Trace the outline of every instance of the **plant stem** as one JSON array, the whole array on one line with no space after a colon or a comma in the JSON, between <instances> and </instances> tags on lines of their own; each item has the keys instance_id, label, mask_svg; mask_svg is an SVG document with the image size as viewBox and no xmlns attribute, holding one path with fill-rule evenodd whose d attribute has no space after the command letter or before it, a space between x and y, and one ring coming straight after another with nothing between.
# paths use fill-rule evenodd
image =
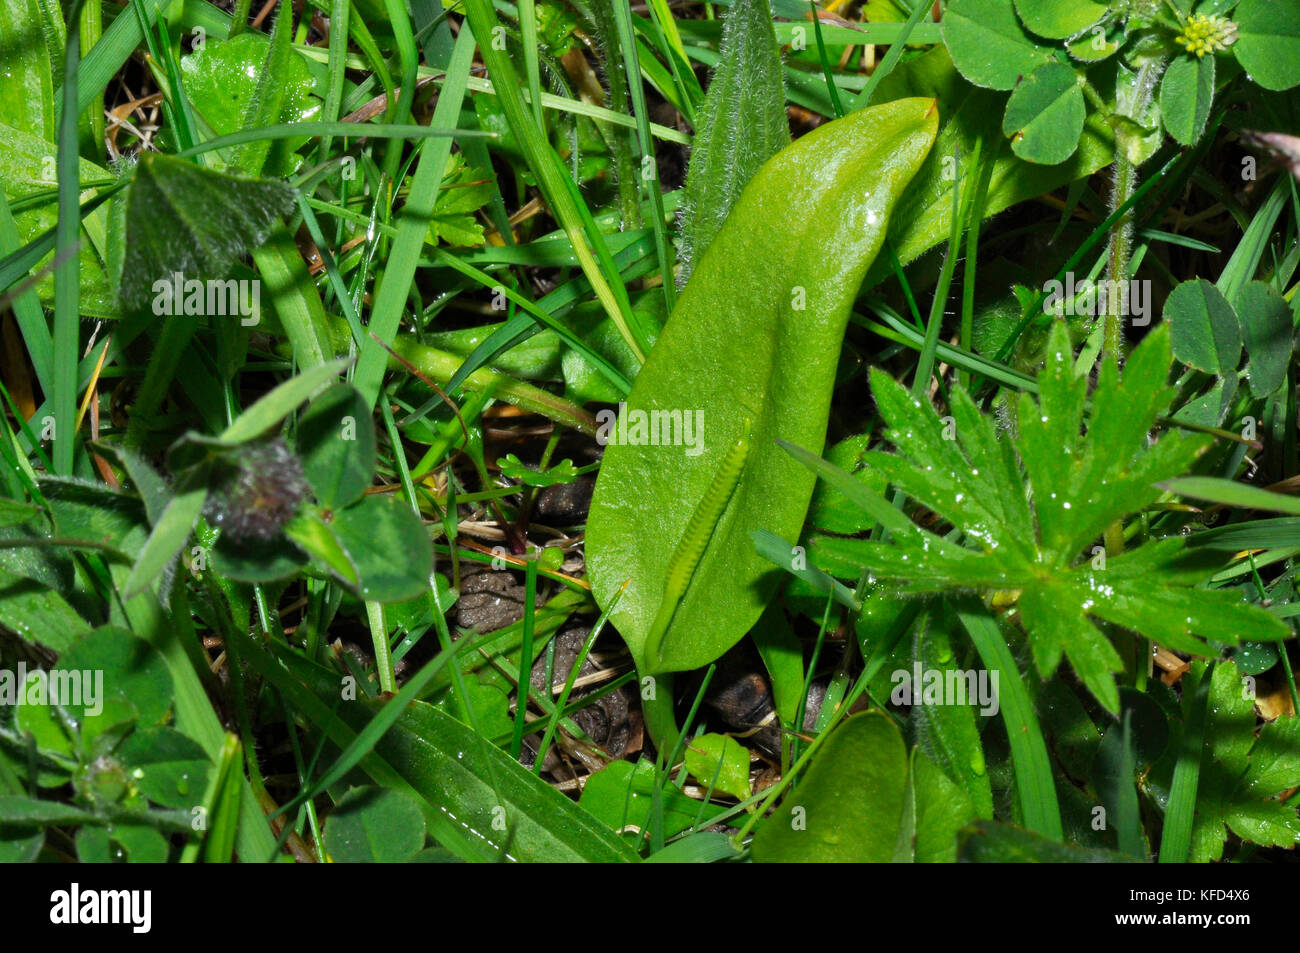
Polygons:
<instances>
[{"instance_id":1,"label":"plant stem","mask_svg":"<svg viewBox=\"0 0 1300 953\"><path fill-rule=\"evenodd\" d=\"M1131 209L1112 226L1108 255L1109 293L1106 298L1105 326L1103 339L1102 360L1113 359L1118 365L1121 339L1121 317L1125 306L1133 227L1133 217ZM1122 137L1117 137L1117 152L1109 201L1112 212L1124 205L1131 195L1136 182L1136 169L1125 153L1122 144ZM1108 550L1111 542L1108 532Z\"/></svg>"},{"instance_id":2,"label":"plant stem","mask_svg":"<svg viewBox=\"0 0 1300 953\"><path fill-rule=\"evenodd\" d=\"M1114 118L1116 154L1108 210L1113 215L1131 199L1137 180L1137 170L1132 158L1136 134L1124 125L1125 119L1140 128L1144 116L1151 104L1160 78L1166 66L1166 59L1158 58L1142 64L1126 88L1121 79ZM1119 363L1121 338L1121 318L1126 310L1134 217L1131 209L1112 224L1108 257L1109 294L1106 299L1105 326L1101 360L1112 359Z\"/></svg>"}]
</instances>

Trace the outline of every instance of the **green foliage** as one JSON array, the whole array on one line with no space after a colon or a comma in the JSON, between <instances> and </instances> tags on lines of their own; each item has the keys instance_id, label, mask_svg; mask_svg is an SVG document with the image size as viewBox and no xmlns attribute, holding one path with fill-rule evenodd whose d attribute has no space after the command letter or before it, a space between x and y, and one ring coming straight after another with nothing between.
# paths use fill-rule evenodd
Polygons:
<instances>
[{"instance_id":1,"label":"green foliage","mask_svg":"<svg viewBox=\"0 0 1300 953\"><path fill-rule=\"evenodd\" d=\"M362 398L352 386L340 383L323 392L304 412L297 435L298 449L292 459L272 468L273 477L258 498L264 501L273 498L272 487L282 486L300 455L302 471L318 505L295 506L292 521L280 522L256 538L232 538L228 530L218 539L215 551L217 569L232 578L248 581L268 581L284 577L298 570L309 555L319 560L333 575L361 597L376 602L399 602L419 596L429 585L433 556L427 532L410 507L390 498L362 495L373 481L376 443L373 421ZM237 467L248 468L248 451L242 448L221 454ZM392 553L404 553L404 559L393 560Z\"/></svg>"},{"instance_id":2,"label":"green foliage","mask_svg":"<svg viewBox=\"0 0 1300 953\"><path fill-rule=\"evenodd\" d=\"M688 744L685 755L687 769L706 789L710 787L716 792L744 800L750 796L749 754L747 749L730 737L713 733L707 733L691 740Z\"/></svg>"},{"instance_id":3,"label":"green foliage","mask_svg":"<svg viewBox=\"0 0 1300 953\"><path fill-rule=\"evenodd\" d=\"M399 770L400 774L425 801L425 813L448 811L462 829L458 839L470 846L468 856L483 859L625 862L636 857L612 832L554 788L543 781L466 726L431 707L418 703L412 705L378 744L376 751ZM435 826L439 839L450 846L452 842Z\"/></svg>"},{"instance_id":4,"label":"green foliage","mask_svg":"<svg viewBox=\"0 0 1300 953\"><path fill-rule=\"evenodd\" d=\"M935 862L955 859L957 831L975 817L966 795L918 750L909 758L897 726L883 713L863 713L847 718L825 741L795 789L757 831L752 849L756 862Z\"/></svg>"},{"instance_id":5,"label":"green foliage","mask_svg":"<svg viewBox=\"0 0 1300 953\"><path fill-rule=\"evenodd\" d=\"M1086 114L1083 94L1073 70L1061 63L1050 63L1038 67L1016 86L1007 104L1003 120L1003 132L1012 137L1012 151L1027 160L1050 166L1064 161L1074 153Z\"/></svg>"},{"instance_id":6,"label":"green foliage","mask_svg":"<svg viewBox=\"0 0 1300 953\"><path fill-rule=\"evenodd\" d=\"M346 384L337 384L320 394L298 420L294 441L304 474L322 505L331 509L339 509L356 501L371 483L376 463L376 435L369 409L355 389Z\"/></svg>"},{"instance_id":7,"label":"green foliage","mask_svg":"<svg viewBox=\"0 0 1300 953\"><path fill-rule=\"evenodd\" d=\"M6 96L0 107L0 123L52 140L54 136L54 88L52 67L62 52L50 43L56 37L37 0L6 0L0 7L0 60L12 67L13 95Z\"/></svg>"},{"instance_id":8,"label":"green foliage","mask_svg":"<svg viewBox=\"0 0 1300 953\"><path fill-rule=\"evenodd\" d=\"M958 787L963 802L974 817L987 818L993 817L993 797L984 750L976 720L977 710L969 698L966 705L915 706L913 713L917 753L931 770L940 771ZM951 617L945 614L916 629L914 654L925 670L942 671L954 667L955 660L946 627L938 621L951 623ZM924 791L933 785L922 785Z\"/></svg>"},{"instance_id":9,"label":"green foliage","mask_svg":"<svg viewBox=\"0 0 1300 953\"><path fill-rule=\"evenodd\" d=\"M314 117L321 103L313 96L314 81L304 56L295 51L275 49L276 62L267 62L272 52L272 40L262 33L245 32L224 41L213 39L180 60L186 96L198 119L210 130L213 138L264 125L305 121ZM209 165L216 170L255 175L279 176L293 172L303 160L296 152L308 140L304 137L259 144L248 143L209 153Z\"/></svg>"},{"instance_id":10,"label":"green foliage","mask_svg":"<svg viewBox=\"0 0 1300 953\"><path fill-rule=\"evenodd\" d=\"M1300 84L1300 11L1291 5L1271 3L1266 0L1242 0L1232 13L1238 27L1234 51L1239 63L1261 87L1271 90L1286 90Z\"/></svg>"},{"instance_id":11,"label":"green foliage","mask_svg":"<svg viewBox=\"0 0 1300 953\"><path fill-rule=\"evenodd\" d=\"M999 90L1012 90L1022 76L1027 76L1049 60L1049 54L1025 29L1018 18L1012 0L954 0L946 9L943 24L945 44L962 75L976 85Z\"/></svg>"},{"instance_id":12,"label":"green foliage","mask_svg":"<svg viewBox=\"0 0 1300 953\"><path fill-rule=\"evenodd\" d=\"M502 474L527 486L541 487L572 483L578 476L590 471L593 467L576 467L570 459L562 460L543 471L528 467L513 454L509 454L497 461Z\"/></svg>"},{"instance_id":13,"label":"green foliage","mask_svg":"<svg viewBox=\"0 0 1300 953\"><path fill-rule=\"evenodd\" d=\"M1155 501L1159 482L1185 472L1208 446L1205 438L1168 432L1150 446L1146 437L1168 404L1169 333L1162 325L1133 352L1122 379L1112 363L1104 363L1083 431L1087 379L1076 375L1067 337L1055 326L1039 381L1039 401L1022 393L1017 410L1018 438L998 441L991 424L960 388L951 391L951 417L946 425L930 405L910 397L884 372L872 373L873 392L898 453L869 452L865 462L888 476L889 482L963 534L969 545L962 545L913 524L860 484L840 481L891 534L890 542L844 541L842 545L877 582L905 596L961 590L1011 594L1032 647L1035 666L1043 677L1051 677L1064 654L1088 689L1108 710L1117 711L1119 700L1113 674L1122 668L1118 653L1092 620L1126 628L1169 647L1199 655L1211 651L1202 639L1231 643L1283 639L1289 630L1261 609L1245 604L1235 592L1199 589L1211 566L1176 537L1149 541L1121 553L1108 553L1096 543L1107 527Z\"/></svg>"},{"instance_id":14,"label":"green foliage","mask_svg":"<svg viewBox=\"0 0 1300 953\"><path fill-rule=\"evenodd\" d=\"M1165 300L1164 319L1171 329L1171 345L1173 357L1207 373L1235 372L1241 352L1241 330L1238 318L1230 303L1212 283L1202 278L1180 283Z\"/></svg>"},{"instance_id":15,"label":"green foliage","mask_svg":"<svg viewBox=\"0 0 1300 953\"><path fill-rule=\"evenodd\" d=\"M1300 52L1300 12L1279 10L1264 0L1243 0L1229 19L1217 13L1164 10L1158 4L1121 9L1088 0L952 0L943 17L944 40L960 73L977 86L1012 92L1002 123L1017 155L1036 163L1051 165L1067 160L1075 151L1085 116L1084 89L1089 89L1093 107L1107 119L1133 164L1141 164L1156 151L1160 126L1184 146L1194 144L1205 130L1216 91L1216 58L1237 59L1250 78L1266 89L1286 89L1300 83L1300 73L1291 67ZM1119 53L1118 78L1094 66ZM1078 65L1066 65L1055 52L1062 40ZM1160 82L1158 102L1151 101L1155 82Z\"/></svg>"},{"instance_id":16,"label":"green foliage","mask_svg":"<svg viewBox=\"0 0 1300 953\"><path fill-rule=\"evenodd\" d=\"M1246 376L1252 393L1257 397L1266 397L1277 391L1284 383L1292 352L1292 312L1286 300L1271 286L1261 281L1248 282L1238 291L1235 302L1230 302L1218 288L1202 278L1180 283L1167 298L1164 310L1165 321L1170 325L1174 357L1196 368L1231 380L1234 387L1239 358L1244 344L1247 360Z\"/></svg>"},{"instance_id":17,"label":"green foliage","mask_svg":"<svg viewBox=\"0 0 1300 953\"><path fill-rule=\"evenodd\" d=\"M160 154L149 154L137 162L125 198L125 242L120 271L114 276L122 308L128 312L153 306L156 314L206 313L210 292L173 287L173 276L179 273L184 282L225 281L235 261L263 242L277 222L294 207L294 191L282 182L245 178L206 169L191 162ZM191 312L185 301L198 294L198 303Z\"/></svg>"},{"instance_id":18,"label":"green foliage","mask_svg":"<svg viewBox=\"0 0 1300 953\"><path fill-rule=\"evenodd\" d=\"M850 717L827 738L796 789L759 828L752 847L755 862L887 862L894 859L907 791L908 769L907 751L897 727L885 714L865 713Z\"/></svg>"},{"instance_id":19,"label":"green foliage","mask_svg":"<svg viewBox=\"0 0 1300 953\"><path fill-rule=\"evenodd\" d=\"M1050 39L1060 40L1074 37L1086 31L1105 17L1109 11L1107 5L1089 0L1016 0L1015 9L1023 24L1034 34Z\"/></svg>"},{"instance_id":20,"label":"green foliage","mask_svg":"<svg viewBox=\"0 0 1300 953\"><path fill-rule=\"evenodd\" d=\"M583 809L611 830L625 832L628 839L635 842L641 839L639 835L647 819L658 816L665 836L673 837L691 828L700 816L700 804L673 786L668 786L659 793L660 803L656 807L656 783L654 765L642 759L635 764L625 761L615 761L590 777L583 790L579 803Z\"/></svg>"},{"instance_id":21,"label":"green foliage","mask_svg":"<svg viewBox=\"0 0 1300 953\"><path fill-rule=\"evenodd\" d=\"M340 800L331 813L324 830L325 845L333 861L347 863L390 863L408 861L423 846L425 838L425 820L416 801L402 792L371 786L351 788Z\"/></svg>"},{"instance_id":22,"label":"green foliage","mask_svg":"<svg viewBox=\"0 0 1300 953\"><path fill-rule=\"evenodd\" d=\"M692 276L623 409L622 419L674 412L704 422L691 446L662 446L619 441L607 447L589 519L587 549L594 595L606 607L629 578L634 582L611 615L641 670L681 670L710 662L741 638L766 605L776 579L748 542L751 531L762 527L793 538L801 525L815 482L775 448L776 438L822 446L838 348L859 283L881 245L891 208L927 153L938 125L931 100L912 99L860 111L820 128L772 158L753 179ZM743 438L750 447L693 576L684 592L667 592L670 563L723 458ZM657 661L643 654L656 617L667 600L678 600ZM735 261L766 262L738 287L731 269ZM732 345L746 339L757 347L740 353Z\"/></svg>"},{"instance_id":23,"label":"green foliage","mask_svg":"<svg viewBox=\"0 0 1300 953\"><path fill-rule=\"evenodd\" d=\"M1294 808L1277 796L1300 786L1300 718L1283 718L1257 729L1254 708L1254 679L1242 675L1233 660L1216 664L1209 685L1208 710L1196 792L1196 809L1192 828L1190 860L1197 863L1220 859L1229 830L1243 840L1263 845L1292 846L1300 839L1300 821Z\"/></svg>"},{"instance_id":24,"label":"green foliage","mask_svg":"<svg viewBox=\"0 0 1300 953\"><path fill-rule=\"evenodd\" d=\"M738 0L726 17L718 54L720 58L700 113L684 191L681 230L682 267L678 282L684 285L696 264L712 242L744 188L762 164L790 143L780 57L773 30L768 0Z\"/></svg>"},{"instance_id":25,"label":"green foliage","mask_svg":"<svg viewBox=\"0 0 1300 953\"><path fill-rule=\"evenodd\" d=\"M138 3L106 19L97 4L0 0L0 68L14 90L0 105L0 861L53 862L874 860L904 862L1285 860L1300 836L1293 626L1300 547L1294 370L1300 31L1293 5L1266 0L1062 0L611 2L607 0L334 0L254 25L250 5ZM1055 319L1045 292L1068 274L1137 279L1164 308L1164 326ZM928 697L934 674L987 674L998 700ZM177 277L258 287L260 312L244 313ZM100 674L100 695L52 699L51 688Z\"/></svg>"},{"instance_id":26,"label":"green foliage","mask_svg":"<svg viewBox=\"0 0 1300 953\"><path fill-rule=\"evenodd\" d=\"M985 821L962 830L958 856L959 861L976 863L1134 863L1133 858L1111 851L1075 848L1060 844L1035 834L1005 824Z\"/></svg>"},{"instance_id":27,"label":"green foliage","mask_svg":"<svg viewBox=\"0 0 1300 953\"><path fill-rule=\"evenodd\" d=\"M427 589L434 559L428 535L412 508L388 498L362 495L372 483L376 464L376 434L368 408L352 385L336 384L319 395L301 416L295 452L280 442L259 440L341 368L341 361L288 380L248 409L218 438L191 433L178 440L168 452L177 488L155 521L149 538L133 569L128 591L137 592L150 585L175 558L202 512L218 531L213 550L216 570L228 578L245 582L270 582L298 572L311 557L359 596L378 603L409 600ZM406 553L406 558L393 560L393 552Z\"/></svg>"},{"instance_id":28,"label":"green foliage","mask_svg":"<svg viewBox=\"0 0 1300 953\"><path fill-rule=\"evenodd\" d=\"M481 246L484 241L483 227L472 214L491 201L493 191L489 174L486 170L467 167L461 154L449 155L447 166L429 227L431 236L447 245L469 247Z\"/></svg>"},{"instance_id":29,"label":"green foliage","mask_svg":"<svg viewBox=\"0 0 1300 953\"><path fill-rule=\"evenodd\" d=\"M991 145L1001 138L1004 106L1000 93L968 83L954 66L948 48L938 46L904 61L879 83L872 101L878 103L911 96L931 96L937 100L941 126L933 148L916 176L912 187L905 191L891 220L889 236L900 261L906 264L950 237L954 207L952 192L958 183L952 173L954 157L972 156L977 143L983 142L983 154L994 156L981 214L987 218L1028 199L1085 178L1114 160L1114 132L1096 112L1088 116L1071 158L1051 167L1027 161L1008 149L991 154ZM889 263L879 259L866 279L869 287L886 279L893 272Z\"/></svg>"},{"instance_id":30,"label":"green foliage","mask_svg":"<svg viewBox=\"0 0 1300 953\"><path fill-rule=\"evenodd\" d=\"M1182 145L1192 145L1199 139L1205 128L1210 114L1215 88L1216 60L1212 57L1180 57L1171 62L1161 83L1159 98L1159 104L1165 128Z\"/></svg>"},{"instance_id":31,"label":"green foliage","mask_svg":"<svg viewBox=\"0 0 1300 953\"><path fill-rule=\"evenodd\" d=\"M56 184L54 171L57 148L53 142L32 130L0 124L0 135L6 146L0 153L0 188L11 205L23 200L26 207L14 209L12 242L2 246L12 250L36 241L56 224L57 214L52 191ZM85 216L83 233L87 239L78 250L82 279L81 306L83 313L104 317L119 317L117 298L111 291L103 243L109 217L106 208L100 207ZM80 158L78 167L81 187L98 189L114 181L114 176L96 163ZM47 269L53 257L53 248L50 244L50 254L39 256L33 263L41 271L35 289L42 303L49 307L53 301L53 278Z\"/></svg>"}]
</instances>

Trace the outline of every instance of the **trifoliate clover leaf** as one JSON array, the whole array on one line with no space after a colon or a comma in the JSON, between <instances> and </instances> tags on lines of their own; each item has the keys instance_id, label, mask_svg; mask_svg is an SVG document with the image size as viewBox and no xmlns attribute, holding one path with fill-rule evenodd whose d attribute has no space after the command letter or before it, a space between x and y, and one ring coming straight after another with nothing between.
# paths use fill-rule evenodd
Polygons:
<instances>
[{"instance_id":1,"label":"trifoliate clover leaf","mask_svg":"<svg viewBox=\"0 0 1300 953\"><path fill-rule=\"evenodd\" d=\"M295 191L284 182L240 177L207 169L188 161L163 154L145 154L136 166L125 197L125 248L118 283L118 299L126 312L143 309L156 299L160 287L167 292L179 274L182 281L226 280L235 261L263 242L279 219L295 207Z\"/></svg>"},{"instance_id":2,"label":"trifoliate clover leaf","mask_svg":"<svg viewBox=\"0 0 1300 953\"><path fill-rule=\"evenodd\" d=\"M1263 610L1244 602L1238 593L1200 588L1216 566L1214 558L1186 548L1181 537L1149 541L1118 554L1107 554L1098 541L1108 527L1153 503L1161 493L1156 483L1187 471L1209 444L1207 437L1170 431L1151 444L1147 437L1172 397L1166 382L1171 360L1168 329L1159 326L1133 351L1122 377L1112 359L1101 368L1086 428L1087 378L1078 374L1064 327L1057 323L1051 334L1037 400L1022 392L1018 403L1018 438L999 440L990 421L961 387L951 390L950 417L941 418L929 402L914 399L883 370L872 372L872 391L897 453L869 450L862 461L918 504L961 533L960 540L921 528L892 507L883 496L804 452L788 448L862 506L891 534L888 540L826 539L825 548L869 571L875 581L906 597L962 590L995 593L1016 606L1039 674L1050 677L1065 655L1085 685L1110 712L1119 710L1114 673L1122 669L1120 656L1095 621L1128 628L1170 649L1206 655L1206 642L1271 641L1287 637L1288 627Z\"/></svg>"}]
</instances>

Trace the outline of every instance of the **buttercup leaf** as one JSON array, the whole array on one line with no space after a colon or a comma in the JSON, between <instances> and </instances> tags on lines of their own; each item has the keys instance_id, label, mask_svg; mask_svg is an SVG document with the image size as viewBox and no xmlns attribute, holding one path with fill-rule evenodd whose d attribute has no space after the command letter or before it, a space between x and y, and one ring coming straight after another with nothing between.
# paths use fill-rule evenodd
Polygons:
<instances>
[{"instance_id":1,"label":"buttercup leaf","mask_svg":"<svg viewBox=\"0 0 1300 953\"><path fill-rule=\"evenodd\" d=\"M912 524L891 527L890 541L849 540L839 547L881 583L904 596L974 589L1013 597L1040 675L1050 677L1064 655L1093 695L1111 712L1119 707L1113 673L1121 669L1120 656L1095 622L1125 627L1169 648L1193 654L1214 653L1204 642L1272 641L1287 637L1290 628L1265 611L1245 603L1236 592L1198 589L1218 563L1201 550L1187 550L1181 537L1153 540L1121 553L1107 554L1098 543L1107 526L1152 504L1162 490L1155 484L1186 472L1208 445L1208 438L1170 432L1149 446L1147 436L1168 404L1169 330L1159 325L1132 353L1122 378L1112 360L1103 364L1084 427L1088 380L1075 374L1074 360L1063 325L1054 326L1036 400L1022 393L1018 409L1019 438L998 440L989 421L959 387L950 397L956 439L944 439L945 427L931 404L910 397L898 383L877 368L872 375L873 394L898 453L868 452L863 458L895 487L964 535L964 545ZM882 513L886 498L877 494L869 512ZM854 492L865 497L876 492L857 482Z\"/></svg>"}]
</instances>

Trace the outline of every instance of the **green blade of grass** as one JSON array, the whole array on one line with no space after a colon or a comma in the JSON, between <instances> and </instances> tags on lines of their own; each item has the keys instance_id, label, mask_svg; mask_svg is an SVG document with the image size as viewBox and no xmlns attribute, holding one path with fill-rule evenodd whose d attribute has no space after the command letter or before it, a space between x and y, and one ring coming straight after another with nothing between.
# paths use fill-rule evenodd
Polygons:
<instances>
[{"instance_id":1,"label":"green blade of grass","mask_svg":"<svg viewBox=\"0 0 1300 953\"><path fill-rule=\"evenodd\" d=\"M890 42L889 51L873 72L869 81L853 102L850 111L855 111L869 105L875 89L893 70L905 51L909 38L917 29L920 19L931 10L931 5L925 0L914 0L914 8L906 21L902 24L876 24L877 31L881 27L897 27L897 34L889 40L875 40L874 42Z\"/></svg>"},{"instance_id":2,"label":"green blade of grass","mask_svg":"<svg viewBox=\"0 0 1300 953\"><path fill-rule=\"evenodd\" d=\"M401 84L395 104L390 93L388 100L388 109L386 117L389 122L404 122L410 119L417 85L419 56L410 19L403 0L382 0L398 51L398 59L401 70ZM397 181L397 173L402 157L402 148L399 142L390 142L385 152L383 169L389 181Z\"/></svg>"},{"instance_id":3,"label":"green blade of grass","mask_svg":"<svg viewBox=\"0 0 1300 953\"><path fill-rule=\"evenodd\" d=\"M675 282L673 276L674 256L671 252L667 233L660 176L650 131L649 114L644 88L639 79L641 74L638 49L635 39L629 0L619 0L614 6L619 42L623 51L628 85L636 118L638 139L641 155L641 168L650 172L649 178L645 180L652 208L652 224L660 263L666 314L672 311L675 301Z\"/></svg>"},{"instance_id":4,"label":"green blade of grass","mask_svg":"<svg viewBox=\"0 0 1300 953\"><path fill-rule=\"evenodd\" d=\"M1037 380L1004 364L992 361L978 354L941 342L937 346L936 353L944 362L1022 391L1037 393ZM869 329L887 339L919 351L924 347L925 335L908 324L883 301L873 300L871 304L872 309L885 324L880 324L855 312L852 319L856 324Z\"/></svg>"},{"instance_id":5,"label":"green blade of grass","mask_svg":"<svg viewBox=\"0 0 1300 953\"><path fill-rule=\"evenodd\" d=\"M75 423L80 315L80 257L78 253L81 226L80 201L78 115L78 72L80 64L80 13L85 0L75 0L68 12L69 27L66 40L64 61L63 112L59 119L57 166L58 194L58 218L56 226L56 261L54 287L54 317L52 362L53 404L55 431L52 461L56 474L72 474L75 446Z\"/></svg>"},{"instance_id":6,"label":"green blade of grass","mask_svg":"<svg viewBox=\"0 0 1300 953\"><path fill-rule=\"evenodd\" d=\"M318 369L332 355L328 345L329 339L327 319L319 293L293 238L285 227L277 226L266 241L252 251L253 260L274 306L277 317L292 345L295 359L302 369Z\"/></svg>"},{"instance_id":7,"label":"green blade of grass","mask_svg":"<svg viewBox=\"0 0 1300 953\"><path fill-rule=\"evenodd\" d=\"M43 391L52 393L53 344L52 337L38 298L34 291L28 290L16 296L12 301L13 312L38 381ZM7 198L0 190L0 256L7 257L19 250L19 235Z\"/></svg>"},{"instance_id":8,"label":"green blade of grass","mask_svg":"<svg viewBox=\"0 0 1300 953\"><path fill-rule=\"evenodd\" d=\"M810 11L813 22L815 37L820 65L826 82L828 93L833 110L835 118L840 118L847 114L843 104L836 85L823 38L822 27L815 0L809 0Z\"/></svg>"},{"instance_id":9,"label":"green blade of grass","mask_svg":"<svg viewBox=\"0 0 1300 953\"><path fill-rule=\"evenodd\" d=\"M633 315L627 293L605 243L566 169L526 111L515 71L504 51L495 49L491 42L482 42L480 51L509 124L552 212L565 230L597 297L638 361L644 362L650 348L645 331ZM490 38L498 20L489 0L465 0L468 21L477 36Z\"/></svg>"},{"instance_id":10,"label":"green blade of grass","mask_svg":"<svg viewBox=\"0 0 1300 953\"><path fill-rule=\"evenodd\" d=\"M1300 499L1231 480L1212 477L1189 476L1177 478L1158 484L1161 488L1183 496L1210 501L1232 507L1286 513L1292 515L1300 515Z\"/></svg>"},{"instance_id":11,"label":"green blade of grass","mask_svg":"<svg viewBox=\"0 0 1300 953\"><path fill-rule=\"evenodd\" d=\"M442 138L429 141L420 147L418 162L397 227L398 233L390 250L387 264L376 291L370 321L370 330L380 341L368 338L363 341L353 381L367 403L373 405L377 398L388 361L386 347L393 344L423 247L450 152L451 139ZM461 29L430 128L446 132L451 130L459 116L474 51L474 36L469 29Z\"/></svg>"},{"instance_id":12,"label":"green blade of grass","mask_svg":"<svg viewBox=\"0 0 1300 953\"><path fill-rule=\"evenodd\" d=\"M924 341L911 389L912 396L919 399L928 390L935 363L939 339L948 295L957 260L960 254L960 241L971 206L971 190L963 188L960 175L953 183L953 214L949 240L939 278L934 293ZM973 161L977 169L980 165L980 140L976 139Z\"/></svg>"},{"instance_id":13,"label":"green blade of grass","mask_svg":"<svg viewBox=\"0 0 1300 953\"><path fill-rule=\"evenodd\" d=\"M1188 717L1181 750L1178 755L1171 784L1158 857L1158 863L1186 863L1189 856L1195 816L1198 785L1213 668L1211 663L1201 673L1199 681L1195 681L1195 668L1183 678L1183 690L1188 700Z\"/></svg>"},{"instance_id":14,"label":"green blade of grass","mask_svg":"<svg viewBox=\"0 0 1300 953\"><path fill-rule=\"evenodd\" d=\"M973 598L952 600L956 611L988 670L999 674L998 696L1014 763L1023 819L1027 829L1059 842L1063 839L1062 821L1048 753L1033 704L1010 650L991 611Z\"/></svg>"},{"instance_id":15,"label":"green blade of grass","mask_svg":"<svg viewBox=\"0 0 1300 953\"><path fill-rule=\"evenodd\" d=\"M538 50L537 19L535 0L518 0L519 23L529 97L536 123L539 129L546 130L542 106Z\"/></svg>"},{"instance_id":16,"label":"green blade of grass","mask_svg":"<svg viewBox=\"0 0 1300 953\"><path fill-rule=\"evenodd\" d=\"M175 153L176 158L186 158L208 151L223 149L261 139L284 139L327 134L357 138L372 138L391 139L465 137L493 138L495 134L476 130L462 130L454 128L413 125L335 122L298 122L251 128L202 142L190 149Z\"/></svg>"},{"instance_id":17,"label":"green blade of grass","mask_svg":"<svg viewBox=\"0 0 1300 953\"><path fill-rule=\"evenodd\" d=\"M1282 210L1291 194L1293 182L1288 176L1282 175L1277 180L1267 199L1254 216L1219 277L1216 286L1230 302L1235 301L1237 294L1256 273L1274 236L1276 224Z\"/></svg>"},{"instance_id":18,"label":"green blade of grass","mask_svg":"<svg viewBox=\"0 0 1300 953\"><path fill-rule=\"evenodd\" d=\"M337 122L340 117L342 100L347 82L345 71L348 41L348 29L351 7L350 0L330 0L330 29L329 33L326 90L321 115L324 122ZM322 159L328 159L332 141L330 134L322 137L319 154Z\"/></svg>"}]
</instances>

